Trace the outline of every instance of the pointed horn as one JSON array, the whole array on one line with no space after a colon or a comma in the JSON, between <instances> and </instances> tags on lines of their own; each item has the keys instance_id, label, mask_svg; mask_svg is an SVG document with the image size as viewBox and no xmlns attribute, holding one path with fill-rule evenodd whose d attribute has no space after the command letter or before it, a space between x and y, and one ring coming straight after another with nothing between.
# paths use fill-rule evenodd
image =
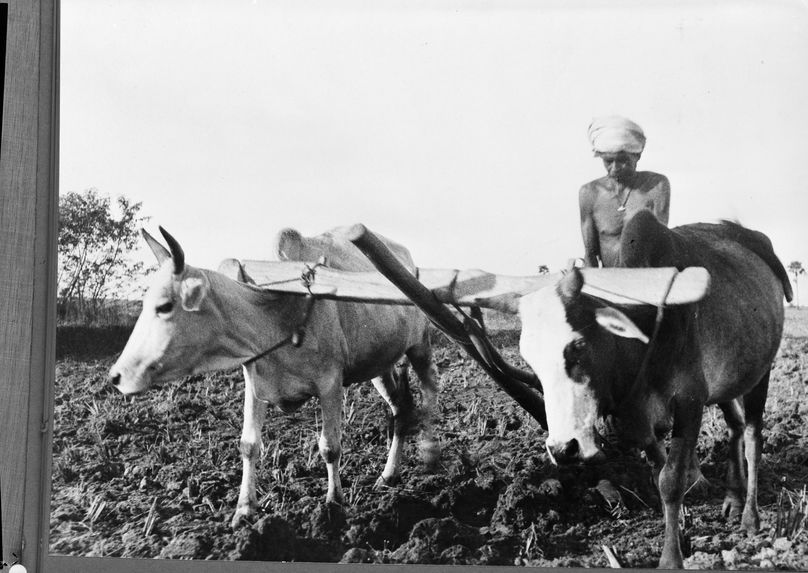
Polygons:
<instances>
[{"instance_id":1,"label":"pointed horn","mask_svg":"<svg viewBox=\"0 0 808 573\"><path fill-rule=\"evenodd\" d=\"M184 253L181 247L174 237L169 234L164 228L160 227L158 228L169 246L170 251L170 255L174 263L174 274L179 275L184 271L185 261Z\"/></svg>"},{"instance_id":2,"label":"pointed horn","mask_svg":"<svg viewBox=\"0 0 808 573\"><path fill-rule=\"evenodd\" d=\"M578 297L584 285L584 279L580 270L576 267L572 267L564 276L558 284L558 292L565 305L570 303Z\"/></svg>"},{"instance_id":3,"label":"pointed horn","mask_svg":"<svg viewBox=\"0 0 808 573\"><path fill-rule=\"evenodd\" d=\"M161 264L167 259L171 257L170 252L160 243L143 228L141 228L141 234L157 259L159 264Z\"/></svg>"}]
</instances>

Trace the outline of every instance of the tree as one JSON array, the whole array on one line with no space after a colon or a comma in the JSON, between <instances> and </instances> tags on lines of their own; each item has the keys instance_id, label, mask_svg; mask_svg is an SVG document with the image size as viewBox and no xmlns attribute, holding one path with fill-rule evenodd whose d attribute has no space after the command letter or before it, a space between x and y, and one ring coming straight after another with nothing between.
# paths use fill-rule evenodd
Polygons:
<instances>
[{"instance_id":1,"label":"tree","mask_svg":"<svg viewBox=\"0 0 808 573\"><path fill-rule=\"evenodd\" d=\"M70 192L60 197L59 211L58 262L58 289L60 318L66 318L68 314L91 322L96 319L103 302L114 295L128 295L126 285L131 282L130 277L143 271L143 263L131 260L130 255L139 240L138 229L146 219L140 215L141 203L134 203L122 196L118 197L113 205L110 197L99 193L97 189L91 188L81 192Z\"/></svg>"},{"instance_id":2,"label":"tree","mask_svg":"<svg viewBox=\"0 0 808 573\"><path fill-rule=\"evenodd\" d=\"M802 263L798 261L793 261L788 265L788 270L793 277L793 281L795 286L795 301L798 309L800 305L799 296L799 285L798 287L799 276L806 274L806 272L802 265Z\"/></svg>"},{"instance_id":3,"label":"tree","mask_svg":"<svg viewBox=\"0 0 808 573\"><path fill-rule=\"evenodd\" d=\"M549 271L549 267L546 265L539 265L538 270L538 274L541 275L547 274L551 271Z\"/></svg>"}]
</instances>

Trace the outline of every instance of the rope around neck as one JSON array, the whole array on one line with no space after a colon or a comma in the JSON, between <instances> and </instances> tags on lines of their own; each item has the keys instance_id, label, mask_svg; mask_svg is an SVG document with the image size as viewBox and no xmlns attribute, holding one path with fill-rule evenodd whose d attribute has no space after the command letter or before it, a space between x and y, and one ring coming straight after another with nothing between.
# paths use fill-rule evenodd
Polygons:
<instances>
[{"instance_id":1,"label":"rope around neck","mask_svg":"<svg viewBox=\"0 0 808 573\"><path fill-rule=\"evenodd\" d=\"M326 266L325 262L325 258L321 258L313 267L307 264L305 269L301 274L300 279L308 292L305 296L305 304L302 318L298 325L294 328L291 334L285 338L263 351L246 360L242 366L247 366L277 350L289 344L296 348L301 346L305 338L305 328L307 323L316 298L311 289L315 279L317 267Z\"/></svg>"}]
</instances>

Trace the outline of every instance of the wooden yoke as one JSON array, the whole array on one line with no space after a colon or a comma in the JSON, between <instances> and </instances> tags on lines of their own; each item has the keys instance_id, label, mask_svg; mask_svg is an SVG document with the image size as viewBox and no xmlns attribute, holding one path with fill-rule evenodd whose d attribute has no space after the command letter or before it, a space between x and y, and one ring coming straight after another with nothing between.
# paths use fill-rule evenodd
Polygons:
<instances>
[{"instance_id":1,"label":"wooden yoke","mask_svg":"<svg viewBox=\"0 0 808 573\"><path fill-rule=\"evenodd\" d=\"M394 284L420 309L427 315L432 322L460 345L471 357L475 359L500 387L547 430L547 422L543 397L529 387L541 388L538 378L534 374L521 371L507 363L491 344L478 324L468 317L463 323L436 298L435 294L425 286L401 264L377 236L360 223L350 228L346 234L346 238L355 244L371 261L378 270Z\"/></svg>"},{"instance_id":2,"label":"wooden yoke","mask_svg":"<svg viewBox=\"0 0 808 573\"><path fill-rule=\"evenodd\" d=\"M259 290L314 296L324 299L377 304L416 305L439 328L459 344L499 385L546 429L546 417L540 382L534 374L518 369L507 363L489 341L479 323L467 316L462 321L446 306L486 308L517 314L521 297L557 283L563 275L559 273L524 277L499 275L477 269L466 270L446 269L417 269L415 276L405 267L377 236L360 223L344 230L343 237L353 243L370 259L377 271L343 271L307 262L246 260L238 267L244 282ZM581 268L584 281L582 292L614 305L648 305L660 308L692 303L702 299L709 291L710 275L703 267L690 267L680 271L672 267L660 268Z\"/></svg>"}]
</instances>

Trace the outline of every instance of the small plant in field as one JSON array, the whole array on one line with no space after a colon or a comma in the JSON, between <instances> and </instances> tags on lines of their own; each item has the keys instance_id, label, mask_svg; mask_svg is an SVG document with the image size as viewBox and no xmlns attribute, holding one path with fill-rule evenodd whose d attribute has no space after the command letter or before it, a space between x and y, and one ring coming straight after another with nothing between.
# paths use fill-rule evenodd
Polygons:
<instances>
[{"instance_id":1,"label":"small plant in field","mask_svg":"<svg viewBox=\"0 0 808 573\"><path fill-rule=\"evenodd\" d=\"M347 500L349 507L354 508L358 506L363 497L359 483L359 476L355 477L351 486L348 490Z\"/></svg>"},{"instance_id":2,"label":"small plant in field","mask_svg":"<svg viewBox=\"0 0 808 573\"><path fill-rule=\"evenodd\" d=\"M281 456L282 452L281 447L279 442L276 442L273 450L271 456L271 467L274 469L279 468L280 464ZM261 458L263 463L263 461L266 453L268 453L268 448L262 445L262 454Z\"/></svg>"},{"instance_id":3,"label":"small plant in field","mask_svg":"<svg viewBox=\"0 0 808 573\"><path fill-rule=\"evenodd\" d=\"M356 412L356 407L355 409L356 404L355 400L351 400L347 408L343 407L344 415L344 425L350 425L354 419Z\"/></svg>"},{"instance_id":4,"label":"small plant in field","mask_svg":"<svg viewBox=\"0 0 808 573\"><path fill-rule=\"evenodd\" d=\"M67 448L55 461L55 471L56 475L60 476L65 483L71 482L80 475L79 467L81 469L82 457L76 448Z\"/></svg>"},{"instance_id":5,"label":"small plant in field","mask_svg":"<svg viewBox=\"0 0 808 573\"><path fill-rule=\"evenodd\" d=\"M533 560L544 559L544 550L538 545L541 540L541 535L539 530L534 522L527 530L526 535L523 531L524 543L519 549L519 553L516 562L520 564L526 564Z\"/></svg>"},{"instance_id":6,"label":"small plant in field","mask_svg":"<svg viewBox=\"0 0 808 573\"><path fill-rule=\"evenodd\" d=\"M155 497L153 501L148 514L144 523L143 531L143 535L147 537L152 533L156 524L158 516L157 507L158 503L158 499Z\"/></svg>"},{"instance_id":7,"label":"small plant in field","mask_svg":"<svg viewBox=\"0 0 808 573\"><path fill-rule=\"evenodd\" d=\"M617 552L614 546L610 547L606 545L603 545L602 548L605 554L610 567L613 568L622 568L619 560L617 556Z\"/></svg>"},{"instance_id":8,"label":"small plant in field","mask_svg":"<svg viewBox=\"0 0 808 573\"><path fill-rule=\"evenodd\" d=\"M503 423L498 423L496 426L496 432L498 437L500 438L504 438L507 432L508 426L508 424L503 421L501 422Z\"/></svg>"},{"instance_id":9,"label":"small plant in field","mask_svg":"<svg viewBox=\"0 0 808 573\"><path fill-rule=\"evenodd\" d=\"M485 435L487 427L488 421L487 417L483 416L479 416L477 419L477 426L478 434L481 438Z\"/></svg>"},{"instance_id":10,"label":"small plant in field","mask_svg":"<svg viewBox=\"0 0 808 573\"><path fill-rule=\"evenodd\" d=\"M792 492L784 488L781 489L778 500L778 508L776 521L774 527L774 538L785 538L791 540L795 539L806 530L806 518L808 515L808 497L805 485L800 492Z\"/></svg>"},{"instance_id":11,"label":"small plant in field","mask_svg":"<svg viewBox=\"0 0 808 573\"><path fill-rule=\"evenodd\" d=\"M101 407L97 400L93 398L92 402L86 405L87 412L92 418L97 419L101 417L102 412Z\"/></svg>"},{"instance_id":12,"label":"small plant in field","mask_svg":"<svg viewBox=\"0 0 808 573\"><path fill-rule=\"evenodd\" d=\"M309 440L307 449L308 451L308 455L306 463L306 469L310 470L318 463L319 459L319 445L318 447L319 436L317 432L313 432L313 436Z\"/></svg>"},{"instance_id":13,"label":"small plant in field","mask_svg":"<svg viewBox=\"0 0 808 573\"><path fill-rule=\"evenodd\" d=\"M87 519L91 526L98 520L106 507L107 503L103 498L103 494L98 494L93 500L90 506L87 511Z\"/></svg>"}]
</instances>

